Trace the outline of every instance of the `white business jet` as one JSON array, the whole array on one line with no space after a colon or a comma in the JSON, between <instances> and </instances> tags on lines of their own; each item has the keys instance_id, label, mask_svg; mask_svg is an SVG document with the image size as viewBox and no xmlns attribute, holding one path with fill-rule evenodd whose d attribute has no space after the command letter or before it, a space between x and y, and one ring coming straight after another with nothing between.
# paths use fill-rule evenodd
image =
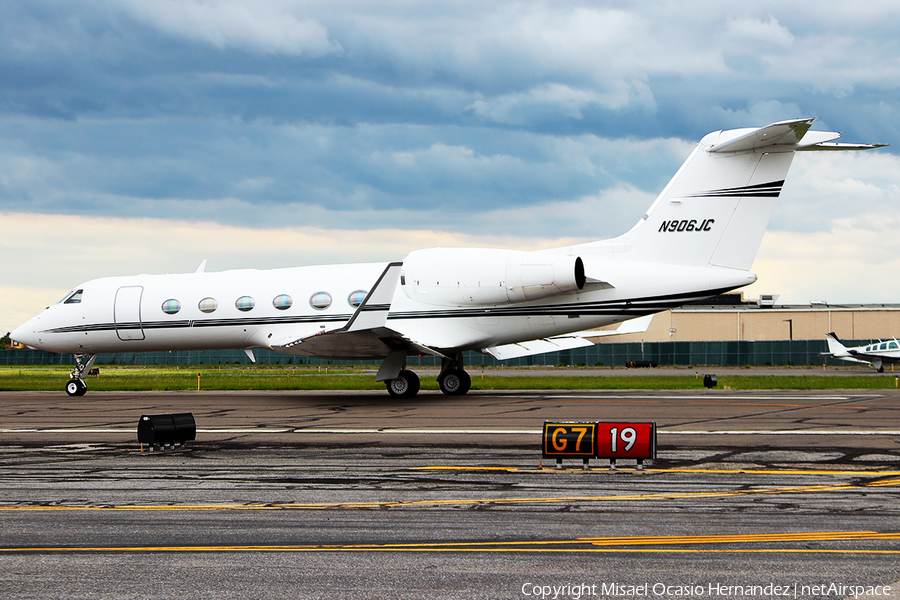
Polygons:
<instances>
[{"instance_id":1,"label":"white business jet","mask_svg":"<svg viewBox=\"0 0 900 600\"><path fill-rule=\"evenodd\" d=\"M880 373L884 372L884 364L895 364L900 363L900 343L896 339L847 348L833 331L826 335L829 351L819 355L851 362L870 364Z\"/></svg>"},{"instance_id":2,"label":"white business jet","mask_svg":"<svg viewBox=\"0 0 900 600\"><path fill-rule=\"evenodd\" d=\"M466 248L415 249L399 262L206 272L205 261L195 273L101 278L82 283L57 303L16 329L10 337L30 347L75 355L76 366L65 389L72 396L86 393L83 377L99 353L243 348L253 361L253 350L263 348L291 354L334 359L381 359L376 377L394 398L416 396L420 379L405 366L409 355L432 355L442 358L438 384L444 394L462 395L471 388L463 363L463 351L477 350L500 359L591 345L584 331L656 313L753 283L757 277L749 271L796 150L858 150L880 146L834 143L840 134L809 130L814 119L796 119L757 128L718 131L705 136L635 227L616 238L539 251Z\"/></svg>"}]
</instances>

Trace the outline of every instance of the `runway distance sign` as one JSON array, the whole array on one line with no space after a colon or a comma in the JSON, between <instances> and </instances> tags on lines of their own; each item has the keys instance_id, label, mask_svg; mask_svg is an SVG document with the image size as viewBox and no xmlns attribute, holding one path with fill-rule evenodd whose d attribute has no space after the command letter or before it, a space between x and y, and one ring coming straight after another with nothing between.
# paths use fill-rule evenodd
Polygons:
<instances>
[{"instance_id":1,"label":"runway distance sign","mask_svg":"<svg viewBox=\"0 0 900 600\"><path fill-rule=\"evenodd\" d=\"M543 433L543 456L557 458L591 458L595 456L595 447L597 424L593 423L563 422L545 422Z\"/></svg>"},{"instance_id":2,"label":"runway distance sign","mask_svg":"<svg viewBox=\"0 0 900 600\"><path fill-rule=\"evenodd\" d=\"M630 423L601 423L597 424L596 458L621 459L626 458L635 459L656 459L656 422Z\"/></svg>"}]
</instances>

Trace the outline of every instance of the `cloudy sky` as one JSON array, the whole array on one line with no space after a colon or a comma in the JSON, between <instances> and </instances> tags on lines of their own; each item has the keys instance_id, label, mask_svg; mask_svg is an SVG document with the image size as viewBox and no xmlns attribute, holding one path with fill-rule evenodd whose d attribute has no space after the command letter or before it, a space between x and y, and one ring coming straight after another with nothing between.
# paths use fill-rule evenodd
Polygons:
<instances>
[{"instance_id":1,"label":"cloudy sky","mask_svg":"<svg viewBox=\"0 0 900 600\"><path fill-rule=\"evenodd\" d=\"M0 0L0 294L0 331L10 330L82 281L104 275L192 271L206 258L209 270L399 259L411 249L433 246L478 245L534 249L618 235L635 223L705 132L800 117L819 116L815 129L842 131L843 141L900 143L900 6L895 2L690 2L476 2L228 0ZM781 302L900 302L900 145L864 153L804 153L797 157L753 269L761 279L746 294L779 293Z\"/></svg>"}]
</instances>

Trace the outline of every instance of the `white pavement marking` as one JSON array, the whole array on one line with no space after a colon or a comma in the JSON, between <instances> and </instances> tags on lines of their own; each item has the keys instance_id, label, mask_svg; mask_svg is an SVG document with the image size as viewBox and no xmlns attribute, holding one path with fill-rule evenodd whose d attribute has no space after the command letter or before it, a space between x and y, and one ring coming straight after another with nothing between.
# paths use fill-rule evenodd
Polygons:
<instances>
[{"instance_id":1,"label":"white pavement marking","mask_svg":"<svg viewBox=\"0 0 900 600\"><path fill-rule=\"evenodd\" d=\"M319 429L285 428L220 429L211 428L207 429L197 429L197 433L218 434L269 434L290 433L304 435L333 434L360 435L364 434L393 435L542 435L542 429L437 429L423 428L419 429L363 428ZM818 435L822 436L835 435L863 435L900 436L900 430L715 430L673 430L657 429L658 435ZM102 434L117 433L134 433L137 428L94 428L90 429L70 428L61 429L51 428L0 428L0 434L48 433L53 434L94 433Z\"/></svg>"}]
</instances>

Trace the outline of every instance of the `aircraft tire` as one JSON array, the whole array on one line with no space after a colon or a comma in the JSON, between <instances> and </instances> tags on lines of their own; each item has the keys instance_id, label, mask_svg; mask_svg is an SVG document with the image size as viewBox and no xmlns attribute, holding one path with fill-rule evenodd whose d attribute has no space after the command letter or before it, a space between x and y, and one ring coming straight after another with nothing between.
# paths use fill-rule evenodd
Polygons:
<instances>
[{"instance_id":1,"label":"aircraft tire","mask_svg":"<svg viewBox=\"0 0 900 600\"><path fill-rule=\"evenodd\" d=\"M883 366L879 366L877 369L878 374L879 373L883 373L884 372L884 368Z\"/></svg>"},{"instance_id":2,"label":"aircraft tire","mask_svg":"<svg viewBox=\"0 0 900 600\"><path fill-rule=\"evenodd\" d=\"M415 372L407 370L401 370L397 378L386 381L387 390L390 396L396 398L411 398L417 395L420 389L420 381Z\"/></svg>"},{"instance_id":3,"label":"aircraft tire","mask_svg":"<svg viewBox=\"0 0 900 600\"><path fill-rule=\"evenodd\" d=\"M66 386L66 393L70 396L82 396L87 392L87 387L85 383L80 379L74 378L69 380Z\"/></svg>"},{"instance_id":4,"label":"aircraft tire","mask_svg":"<svg viewBox=\"0 0 900 600\"><path fill-rule=\"evenodd\" d=\"M471 379L467 372L461 369L451 369L439 377L438 381L441 391L446 395L450 395L455 396L464 395L470 390L471 384Z\"/></svg>"}]
</instances>

